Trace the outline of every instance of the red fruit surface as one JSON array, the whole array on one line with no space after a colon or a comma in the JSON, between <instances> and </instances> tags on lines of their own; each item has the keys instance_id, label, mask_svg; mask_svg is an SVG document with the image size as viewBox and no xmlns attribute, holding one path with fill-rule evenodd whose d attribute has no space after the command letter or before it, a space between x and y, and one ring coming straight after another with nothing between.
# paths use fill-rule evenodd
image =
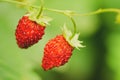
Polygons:
<instances>
[{"instance_id":1,"label":"red fruit surface","mask_svg":"<svg viewBox=\"0 0 120 80\"><path fill-rule=\"evenodd\" d=\"M21 48L27 48L38 42L42 37L44 34L44 32L45 26L43 26L39 24L38 24L34 21L30 20L28 16L23 16L19 21L19 22L17 26L17 28L15 34L18 46Z\"/></svg>"},{"instance_id":2,"label":"red fruit surface","mask_svg":"<svg viewBox=\"0 0 120 80\"><path fill-rule=\"evenodd\" d=\"M58 67L65 64L67 61L68 63L68 60L71 56L72 55L73 47L70 45L69 44L65 39L63 36L64 35L60 35L56 36L53 40L52 38L45 46L44 50L44 54L42 62L42 66L44 70L48 70L54 67Z\"/></svg>"}]
</instances>

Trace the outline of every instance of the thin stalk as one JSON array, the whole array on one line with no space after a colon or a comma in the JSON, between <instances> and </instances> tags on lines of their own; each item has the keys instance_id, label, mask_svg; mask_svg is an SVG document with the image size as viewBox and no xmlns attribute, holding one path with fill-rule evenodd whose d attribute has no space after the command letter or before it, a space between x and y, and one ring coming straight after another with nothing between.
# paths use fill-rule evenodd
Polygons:
<instances>
[{"instance_id":1,"label":"thin stalk","mask_svg":"<svg viewBox=\"0 0 120 80\"><path fill-rule=\"evenodd\" d=\"M5 2L15 4L26 6L36 8L40 8L37 6L31 5L27 3L17 1L9 0L1 0L0 2Z\"/></svg>"},{"instance_id":2,"label":"thin stalk","mask_svg":"<svg viewBox=\"0 0 120 80\"><path fill-rule=\"evenodd\" d=\"M22 2L10 0L2 0L2 2L12 3L22 5L27 5L27 4Z\"/></svg>"},{"instance_id":3,"label":"thin stalk","mask_svg":"<svg viewBox=\"0 0 120 80\"><path fill-rule=\"evenodd\" d=\"M120 9L114 8L110 8L108 9L99 9L95 11L87 13L79 14L81 13L75 13L75 12L70 15L72 16L87 16L94 15L106 12L111 12L120 13ZM28 6L35 8L37 8L38 10L39 6L32 5L28 5L27 3L20 2L18 1L8 0L1 0L1 2L5 2L17 4L21 5ZM60 10L47 8L42 8L45 10L46 10L59 13L66 14L68 14L64 11L66 10Z\"/></svg>"},{"instance_id":4,"label":"thin stalk","mask_svg":"<svg viewBox=\"0 0 120 80\"><path fill-rule=\"evenodd\" d=\"M59 13L65 14L66 13L62 10L53 9L47 8L43 8L46 10Z\"/></svg>"},{"instance_id":5,"label":"thin stalk","mask_svg":"<svg viewBox=\"0 0 120 80\"><path fill-rule=\"evenodd\" d=\"M39 18L42 14L43 10L44 6L43 8L44 4L43 0L41 0L41 7L39 12L37 16L37 19L39 19Z\"/></svg>"},{"instance_id":6,"label":"thin stalk","mask_svg":"<svg viewBox=\"0 0 120 80\"><path fill-rule=\"evenodd\" d=\"M107 12L111 12L120 13L120 9L112 8L108 8L110 9L99 9L95 11L87 13L79 14L77 13L71 15L75 16L89 16L98 14Z\"/></svg>"},{"instance_id":7,"label":"thin stalk","mask_svg":"<svg viewBox=\"0 0 120 80\"><path fill-rule=\"evenodd\" d=\"M72 36L69 38L71 39L75 36L77 29L76 24L73 18L71 16L70 18L73 24L73 30L74 28Z\"/></svg>"}]
</instances>

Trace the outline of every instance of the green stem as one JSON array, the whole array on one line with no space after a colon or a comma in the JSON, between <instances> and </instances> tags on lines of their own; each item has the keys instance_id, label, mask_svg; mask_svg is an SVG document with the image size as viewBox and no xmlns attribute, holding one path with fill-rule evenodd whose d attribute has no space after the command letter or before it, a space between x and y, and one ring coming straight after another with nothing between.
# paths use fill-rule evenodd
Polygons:
<instances>
[{"instance_id":1,"label":"green stem","mask_svg":"<svg viewBox=\"0 0 120 80\"><path fill-rule=\"evenodd\" d=\"M40 7L32 5L31 5L27 3L17 1L9 0L1 0L0 2L5 2L15 4L17 4L30 7L37 8L38 9Z\"/></svg>"},{"instance_id":2,"label":"green stem","mask_svg":"<svg viewBox=\"0 0 120 80\"><path fill-rule=\"evenodd\" d=\"M10 0L2 0L2 2L6 2L11 3L22 5L27 5L27 4L22 2Z\"/></svg>"},{"instance_id":3,"label":"green stem","mask_svg":"<svg viewBox=\"0 0 120 80\"><path fill-rule=\"evenodd\" d=\"M99 9L95 11L87 13L85 13L81 14L73 12L73 13L69 15L73 16L88 16L102 13L107 12L111 12L120 13L120 9L112 8L108 8L110 9ZM26 3L21 2L17 1L9 0L2 0L0 1L5 2L17 4L21 5L28 6L35 8L37 8L38 10L39 6L29 5ZM51 11L64 14L67 15L65 14L70 14L65 10L60 10L47 8L42 8L45 10Z\"/></svg>"},{"instance_id":4,"label":"green stem","mask_svg":"<svg viewBox=\"0 0 120 80\"><path fill-rule=\"evenodd\" d=\"M120 9L112 8L108 8L110 9L99 9L95 11L88 13L79 14L77 13L71 15L75 16L87 16L94 15L107 12L111 12L120 13Z\"/></svg>"},{"instance_id":5,"label":"green stem","mask_svg":"<svg viewBox=\"0 0 120 80\"><path fill-rule=\"evenodd\" d=\"M41 0L41 7L39 12L37 16L37 18L38 20L41 15L42 15L44 3L43 0Z\"/></svg>"},{"instance_id":6,"label":"green stem","mask_svg":"<svg viewBox=\"0 0 120 80\"><path fill-rule=\"evenodd\" d=\"M69 38L72 39L75 35L77 30L75 21L74 20L71 16L70 18L73 24L74 30L72 36Z\"/></svg>"},{"instance_id":7,"label":"green stem","mask_svg":"<svg viewBox=\"0 0 120 80\"><path fill-rule=\"evenodd\" d=\"M59 13L65 14L66 13L62 10L53 9L47 8L43 8L46 10Z\"/></svg>"}]
</instances>

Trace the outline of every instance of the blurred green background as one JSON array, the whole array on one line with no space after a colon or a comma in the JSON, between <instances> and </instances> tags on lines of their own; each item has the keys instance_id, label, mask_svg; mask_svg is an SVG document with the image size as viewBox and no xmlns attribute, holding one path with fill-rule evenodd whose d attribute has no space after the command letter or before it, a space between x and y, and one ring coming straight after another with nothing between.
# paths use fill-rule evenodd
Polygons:
<instances>
[{"instance_id":1,"label":"blurred green background","mask_svg":"<svg viewBox=\"0 0 120 80\"><path fill-rule=\"evenodd\" d=\"M0 6L0 80L120 80L120 24L115 24L116 13L104 13L97 15L82 17L75 17L75 20L77 24L77 31L81 33L80 38L84 43L82 44L87 46L86 47L79 50L75 49L71 58L68 63L63 66L48 71L44 71L41 67L41 62L43 55L43 50L44 46L48 40L54 37L58 34L61 34L61 29L60 27L65 23L70 27L68 28L72 29L72 24L70 20L65 16L60 14L48 11L45 11L45 14L53 18L53 19L47 27L45 31L45 34L42 40L38 43L28 49L21 49L17 46L15 38L15 31L17 24L19 20L26 12L26 10L17 5L6 3L2 3L1 1ZM52 8L66 10L70 10L75 11L79 13L85 13L89 12L94 11L100 8L120 8L120 0L59 0L44 0L45 2L45 6L49 8ZM34 4L40 5L40 1L39 0Z\"/></svg>"}]
</instances>

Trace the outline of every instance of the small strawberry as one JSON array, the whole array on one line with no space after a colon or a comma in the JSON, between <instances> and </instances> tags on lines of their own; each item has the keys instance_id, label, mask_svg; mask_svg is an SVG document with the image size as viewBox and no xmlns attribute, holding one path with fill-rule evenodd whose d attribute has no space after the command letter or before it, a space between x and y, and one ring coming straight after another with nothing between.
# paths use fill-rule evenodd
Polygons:
<instances>
[{"instance_id":1,"label":"small strawberry","mask_svg":"<svg viewBox=\"0 0 120 80\"><path fill-rule=\"evenodd\" d=\"M27 15L24 16L20 19L18 24L17 27L15 34L18 46L21 48L27 48L33 45L39 41L41 39L42 39L43 34L44 36L44 31L46 26L52 19L48 17L43 15L43 6L42 4L40 10L39 8L27 7L28 11L29 10ZM23 0L21 0L23 1L25 1ZM25 0L26 1L28 0Z\"/></svg>"},{"instance_id":2,"label":"small strawberry","mask_svg":"<svg viewBox=\"0 0 120 80\"><path fill-rule=\"evenodd\" d=\"M71 56L72 55L73 47L67 42L63 36L64 35L60 35L56 36L53 40L52 38L46 45L44 49L44 56L42 62L42 67L45 69L43 70L48 70L54 67L57 67L62 65L66 63Z\"/></svg>"},{"instance_id":3,"label":"small strawberry","mask_svg":"<svg viewBox=\"0 0 120 80\"><path fill-rule=\"evenodd\" d=\"M55 67L58 67L65 64L67 61L68 63L68 61L72 54L72 52L75 46L76 48L80 47L84 47L80 44L81 42L77 40L78 38L78 34L76 34L71 40L67 40L71 37L71 32L69 32L66 28L65 26L64 28L65 32L64 30L64 35L59 35L49 41L45 46L44 50L44 54L42 62L42 66L44 70L48 70ZM69 35L69 37L67 36L66 38L66 35Z\"/></svg>"},{"instance_id":4,"label":"small strawberry","mask_svg":"<svg viewBox=\"0 0 120 80\"><path fill-rule=\"evenodd\" d=\"M44 34L44 32L45 26L41 25L37 23L35 22L37 21L33 21L29 19L29 16L23 16L21 20L20 18L19 24L18 22L17 28L15 33L18 46L21 48L27 48L38 42L42 37Z\"/></svg>"}]
</instances>

